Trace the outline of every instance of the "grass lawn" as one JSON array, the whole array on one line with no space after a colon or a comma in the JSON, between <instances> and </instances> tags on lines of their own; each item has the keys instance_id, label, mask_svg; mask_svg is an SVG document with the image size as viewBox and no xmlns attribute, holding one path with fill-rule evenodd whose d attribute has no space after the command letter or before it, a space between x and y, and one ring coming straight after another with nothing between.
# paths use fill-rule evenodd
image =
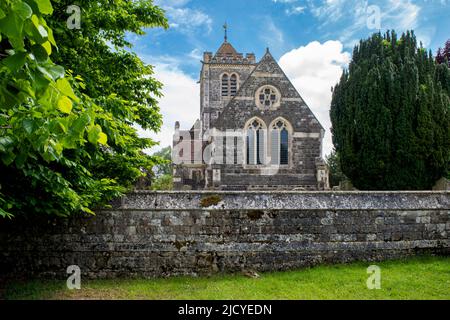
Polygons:
<instances>
[{"instance_id":1,"label":"grass lawn","mask_svg":"<svg viewBox=\"0 0 450 320\"><path fill-rule=\"evenodd\" d=\"M46 281L12 282L4 290L5 299L192 299L196 300L209 299L247 299L251 300L266 299L272 300L283 299L450 299L450 257L419 257L409 259L374 263L381 268L381 290L369 290L366 286L368 263L354 263L346 265L328 265L288 272L264 273L257 280L240 275L219 275L198 278L180 277L165 279L131 279L82 281L82 290L68 290L65 286L65 281Z\"/></svg>"}]
</instances>

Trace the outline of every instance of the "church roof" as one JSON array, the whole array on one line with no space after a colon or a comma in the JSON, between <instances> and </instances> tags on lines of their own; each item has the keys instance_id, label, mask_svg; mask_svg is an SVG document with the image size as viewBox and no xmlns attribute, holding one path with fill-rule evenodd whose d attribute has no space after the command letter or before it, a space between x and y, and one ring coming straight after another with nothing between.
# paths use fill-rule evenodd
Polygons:
<instances>
[{"instance_id":1,"label":"church roof","mask_svg":"<svg viewBox=\"0 0 450 320\"><path fill-rule=\"evenodd\" d=\"M267 49L265 54L238 90L237 94L231 99L225 107L224 110L212 125L212 126L222 130L226 130L226 123L233 123L238 124L244 120L239 112L234 112L232 108L241 108L236 104L242 101L235 98L240 97L253 97L255 94L255 87L259 87L263 84L272 83L278 87L282 91L281 93L285 98L298 99L298 103L306 108L306 112L311 120L313 121L312 126L319 127L322 131L324 129L311 110L305 102L297 90L276 61L268 49ZM303 112L301 108L296 108L292 111L295 113ZM253 110L257 112L261 111L254 105ZM264 78L262 82L260 80Z\"/></svg>"},{"instance_id":2,"label":"church roof","mask_svg":"<svg viewBox=\"0 0 450 320\"><path fill-rule=\"evenodd\" d=\"M216 57L218 55L238 55L237 51L235 49L229 42L225 41L223 43L216 53Z\"/></svg>"},{"instance_id":3,"label":"church roof","mask_svg":"<svg viewBox=\"0 0 450 320\"><path fill-rule=\"evenodd\" d=\"M255 59L255 55L252 53L247 53L245 57L242 53L237 52L235 48L225 39L224 41L217 51L213 56L209 53L205 53L210 55L210 58L206 58L204 62L211 63L219 63L240 64L252 64L252 65L256 63Z\"/></svg>"}]
</instances>

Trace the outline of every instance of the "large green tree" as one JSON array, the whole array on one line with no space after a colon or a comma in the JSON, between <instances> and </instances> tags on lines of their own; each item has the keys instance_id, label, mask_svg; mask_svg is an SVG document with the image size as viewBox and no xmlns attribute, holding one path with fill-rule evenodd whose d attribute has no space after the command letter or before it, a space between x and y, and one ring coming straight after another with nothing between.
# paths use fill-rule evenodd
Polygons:
<instances>
[{"instance_id":1,"label":"large green tree","mask_svg":"<svg viewBox=\"0 0 450 320\"><path fill-rule=\"evenodd\" d=\"M360 41L353 51L353 57L348 69L344 71L339 83L334 87L331 110L333 141L341 163L342 171L358 189L379 190L397 190L430 189L437 179L445 175L449 165L450 155L450 88L449 84L450 70L445 64L437 65L431 53L418 45L414 32L407 32L398 39L394 31L383 34L378 33L366 40Z\"/></svg>"},{"instance_id":2,"label":"large green tree","mask_svg":"<svg viewBox=\"0 0 450 320\"><path fill-rule=\"evenodd\" d=\"M341 182L346 182L344 181L348 180L342 172L341 168L340 163L339 155L337 154L335 150L333 150L331 154L326 157L326 161L329 168L329 174L330 186L332 187L339 186Z\"/></svg>"},{"instance_id":3,"label":"large green tree","mask_svg":"<svg viewBox=\"0 0 450 320\"><path fill-rule=\"evenodd\" d=\"M134 53L129 50L133 45L126 39L130 34L143 35L145 27L169 27L163 11L148 0L134 1L130 0L102 1L78 0L77 4L81 10L81 29L67 29L67 8L74 3L70 0L53 0L55 13L48 23L54 29L55 38L61 48L53 57L54 61L72 70L83 78L86 85L83 91L114 119L114 129L110 127L108 118L102 124L107 133L111 132L109 143L109 152L103 152L99 161L89 162L89 170L99 178L112 177L123 186L130 187L143 172L151 172L151 167L157 159L146 155L141 151L155 144L149 139L138 138L136 131L132 125L155 131L159 130L162 120L157 101L160 96L161 83L154 79L152 66L146 64Z\"/></svg>"},{"instance_id":4,"label":"large green tree","mask_svg":"<svg viewBox=\"0 0 450 320\"><path fill-rule=\"evenodd\" d=\"M119 0L115 1L78 1L81 10L81 29L68 29L66 24L68 1L30 0L1 0L0 9L0 215L7 216L22 213L44 213L66 216L80 211L90 212L93 207L104 203L126 191L140 175L151 170L154 160L141 151L153 145L152 140L138 138L135 124L153 130L158 130L161 120L155 98L160 96L161 84L153 79L151 67L144 64L136 55L125 50L129 44L124 36L128 33L142 34L145 27L168 27L163 11L148 1Z\"/></svg>"},{"instance_id":5,"label":"large green tree","mask_svg":"<svg viewBox=\"0 0 450 320\"><path fill-rule=\"evenodd\" d=\"M151 190L173 190L173 185L172 160L172 147L168 146L153 154L154 157L161 159L159 164L155 165L153 170L154 178L151 185Z\"/></svg>"}]
</instances>

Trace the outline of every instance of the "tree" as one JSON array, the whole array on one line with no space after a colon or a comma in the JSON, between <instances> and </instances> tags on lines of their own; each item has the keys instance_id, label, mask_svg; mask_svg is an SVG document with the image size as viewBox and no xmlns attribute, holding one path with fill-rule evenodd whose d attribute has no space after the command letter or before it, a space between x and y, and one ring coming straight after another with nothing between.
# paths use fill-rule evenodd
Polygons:
<instances>
[{"instance_id":1,"label":"tree","mask_svg":"<svg viewBox=\"0 0 450 320\"><path fill-rule=\"evenodd\" d=\"M436 61L438 64L442 64L446 62L450 65L450 39L448 40L447 40L445 44L444 49L440 48L438 49L436 57Z\"/></svg>"},{"instance_id":2,"label":"tree","mask_svg":"<svg viewBox=\"0 0 450 320\"><path fill-rule=\"evenodd\" d=\"M437 52L436 58L436 62L439 64L441 64L445 62L445 58L443 54L442 48L439 48Z\"/></svg>"},{"instance_id":3,"label":"tree","mask_svg":"<svg viewBox=\"0 0 450 320\"><path fill-rule=\"evenodd\" d=\"M448 60L446 61L450 61L450 39L446 41L443 52L444 57Z\"/></svg>"},{"instance_id":4,"label":"tree","mask_svg":"<svg viewBox=\"0 0 450 320\"><path fill-rule=\"evenodd\" d=\"M172 155L172 147L168 146L153 154L154 157L160 159L159 164L155 165L154 170L153 170L156 176L167 175L171 175L172 173L172 161L171 163Z\"/></svg>"},{"instance_id":5,"label":"tree","mask_svg":"<svg viewBox=\"0 0 450 320\"><path fill-rule=\"evenodd\" d=\"M339 184L347 179L343 173L340 164L339 156L335 150L333 150L333 152L328 156L326 161L330 171L330 187L339 186Z\"/></svg>"},{"instance_id":6,"label":"tree","mask_svg":"<svg viewBox=\"0 0 450 320\"><path fill-rule=\"evenodd\" d=\"M130 188L143 173L152 171L152 167L155 163L154 159L141 151L155 145L150 139L138 138L136 130L130 125L134 124L149 130L158 131L162 123L162 119L157 102L162 84L153 78L153 67L143 63L136 54L127 50L132 46L126 37L129 32L139 35L144 34L143 28L161 26L167 29L168 25L162 10L147 0L134 1L130 0L111 1L107 0L92 1L82 0L77 2L82 10L82 28L78 30L71 30L66 27L66 8L72 4L73 0L54 0L55 8L54 18L48 23L55 29L55 37L62 47L54 56L54 60L73 70L85 80L84 92L106 111L110 113L114 120L112 130L109 119L104 119L103 124L107 132L113 130L115 139L110 139L109 148L111 152L103 152L99 161L92 162L89 168L99 178L112 177L122 185Z\"/></svg>"},{"instance_id":7,"label":"tree","mask_svg":"<svg viewBox=\"0 0 450 320\"><path fill-rule=\"evenodd\" d=\"M173 190L173 185L172 162L171 160L172 156L172 149L169 145L168 147L164 148L159 151L154 153L153 155L158 162L155 166L153 171L154 177L152 183L152 190Z\"/></svg>"},{"instance_id":8,"label":"tree","mask_svg":"<svg viewBox=\"0 0 450 320\"><path fill-rule=\"evenodd\" d=\"M0 4L0 214L6 216L23 213L43 213L64 216L83 211L91 213L94 206L103 204L129 189L139 176L154 164L152 158L143 154L142 150L153 145L151 140L138 138L134 124L157 131L161 122L155 98L160 96L161 85L151 77L152 73L151 67L144 65L133 53L125 53L122 49L127 43L124 39L127 32L142 34L144 27L167 26L162 10L153 5L151 1L96 1L95 5L85 1L78 2L83 5L82 29L69 34L65 24L66 15L63 1L53 1L54 8L49 0L4 0ZM116 64L118 72L114 74L112 64ZM108 47L104 42L110 42L115 48Z\"/></svg>"},{"instance_id":9,"label":"tree","mask_svg":"<svg viewBox=\"0 0 450 320\"><path fill-rule=\"evenodd\" d=\"M155 178L152 182L151 189L157 191L166 191L173 190L173 178L172 174L165 174Z\"/></svg>"},{"instance_id":10,"label":"tree","mask_svg":"<svg viewBox=\"0 0 450 320\"><path fill-rule=\"evenodd\" d=\"M447 172L450 158L450 86L443 84L449 79L450 71L447 66L436 64L431 52L427 52L422 46L418 47L414 32L407 32L398 39L396 33L392 31L382 35L378 32L368 39L360 41L353 51L353 57L348 69L343 72L341 79L334 89L330 113L332 122L333 141L340 160L342 171L358 189L378 190L419 189L431 189L434 183Z\"/></svg>"}]
</instances>

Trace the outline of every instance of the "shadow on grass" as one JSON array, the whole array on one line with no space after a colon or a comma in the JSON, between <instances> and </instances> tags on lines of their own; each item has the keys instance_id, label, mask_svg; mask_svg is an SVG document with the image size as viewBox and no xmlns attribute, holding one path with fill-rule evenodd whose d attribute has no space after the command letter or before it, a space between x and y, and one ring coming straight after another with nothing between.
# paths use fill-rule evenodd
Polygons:
<instances>
[{"instance_id":1,"label":"shadow on grass","mask_svg":"<svg viewBox=\"0 0 450 320\"><path fill-rule=\"evenodd\" d=\"M363 262L335 265L325 265L291 271L262 273L260 278L254 279L237 274L233 275L218 274L207 277L181 277L150 279L132 279L82 280L82 290L67 290L65 281L49 280L15 280L6 282L3 292L3 299L102 299L113 300L120 299L179 300L183 299L200 300L276 300L343 299L347 300L366 299L450 299L450 257L421 256L407 259L387 261L375 263ZM381 268L381 290L368 290L366 283L368 276L367 267L374 264Z\"/></svg>"}]
</instances>

